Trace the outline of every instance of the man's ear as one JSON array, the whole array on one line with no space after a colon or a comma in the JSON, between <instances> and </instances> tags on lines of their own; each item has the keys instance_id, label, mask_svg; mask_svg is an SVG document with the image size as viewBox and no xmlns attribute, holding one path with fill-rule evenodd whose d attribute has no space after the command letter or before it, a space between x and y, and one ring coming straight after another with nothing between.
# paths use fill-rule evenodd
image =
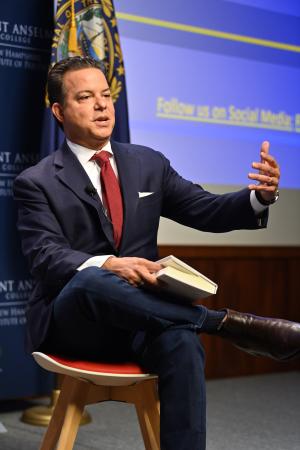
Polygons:
<instances>
[{"instance_id":1,"label":"man's ear","mask_svg":"<svg viewBox=\"0 0 300 450\"><path fill-rule=\"evenodd\" d=\"M63 110L61 105L57 102L54 102L51 108L53 114L57 120L61 123L63 123L63 118L64 118L63 114Z\"/></svg>"}]
</instances>

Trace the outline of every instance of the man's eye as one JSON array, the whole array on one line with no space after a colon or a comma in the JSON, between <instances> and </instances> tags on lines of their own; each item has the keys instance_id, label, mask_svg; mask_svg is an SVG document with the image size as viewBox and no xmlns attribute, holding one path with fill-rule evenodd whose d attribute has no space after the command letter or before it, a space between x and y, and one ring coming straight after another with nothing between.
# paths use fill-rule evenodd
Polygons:
<instances>
[{"instance_id":1,"label":"man's eye","mask_svg":"<svg viewBox=\"0 0 300 450\"><path fill-rule=\"evenodd\" d=\"M85 100L91 97L89 96L91 95L83 95L85 96L81 96L80 95L79 100Z\"/></svg>"}]
</instances>

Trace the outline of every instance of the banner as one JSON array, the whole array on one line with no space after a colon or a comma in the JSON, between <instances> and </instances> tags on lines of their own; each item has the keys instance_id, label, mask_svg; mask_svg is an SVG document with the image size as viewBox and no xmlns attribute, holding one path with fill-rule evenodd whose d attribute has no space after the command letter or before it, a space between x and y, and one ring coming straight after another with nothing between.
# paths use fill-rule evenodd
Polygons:
<instances>
[{"instance_id":1,"label":"banner","mask_svg":"<svg viewBox=\"0 0 300 450\"><path fill-rule=\"evenodd\" d=\"M47 71L50 59L50 49L53 32L53 24L52 1L48 0L15 0L11 2L0 2L0 109L1 126L0 157L0 330L0 399L5 399L45 394L52 388L52 377L37 366L32 357L24 352L25 315L24 310L33 285L21 252L16 226L16 210L12 195L12 186L15 176L26 168L38 161L42 126L41 122L44 105L44 90Z\"/></svg>"},{"instance_id":2,"label":"banner","mask_svg":"<svg viewBox=\"0 0 300 450\"><path fill-rule=\"evenodd\" d=\"M51 64L55 64L59 60L75 55L90 56L97 60L103 60L106 67L108 80L116 112L116 122L112 138L121 142L129 142L129 131L127 101L124 66L114 6L112 0L58 0L54 2L55 20L55 27L52 45ZM44 126L41 149L41 155L45 156L55 150L63 140L63 134L56 123L48 106L45 111Z\"/></svg>"}]
</instances>

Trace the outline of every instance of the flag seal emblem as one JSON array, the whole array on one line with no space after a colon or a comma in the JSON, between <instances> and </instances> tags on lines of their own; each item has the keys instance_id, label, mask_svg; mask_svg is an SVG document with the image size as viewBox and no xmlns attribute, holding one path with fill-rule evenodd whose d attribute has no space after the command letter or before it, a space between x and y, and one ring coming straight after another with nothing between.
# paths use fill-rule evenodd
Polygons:
<instances>
[{"instance_id":1,"label":"flag seal emblem","mask_svg":"<svg viewBox=\"0 0 300 450\"><path fill-rule=\"evenodd\" d=\"M67 1L63 0L57 0L56 22L54 32L52 47L52 65L62 59L75 55L90 56L97 60L102 60L105 64L112 97L114 102L116 102L122 90L124 81L124 71L123 58L119 38L113 4L111 0L71 0ZM76 30L76 51L70 49L69 44L69 38L72 15L72 6L74 15Z\"/></svg>"}]
</instances>

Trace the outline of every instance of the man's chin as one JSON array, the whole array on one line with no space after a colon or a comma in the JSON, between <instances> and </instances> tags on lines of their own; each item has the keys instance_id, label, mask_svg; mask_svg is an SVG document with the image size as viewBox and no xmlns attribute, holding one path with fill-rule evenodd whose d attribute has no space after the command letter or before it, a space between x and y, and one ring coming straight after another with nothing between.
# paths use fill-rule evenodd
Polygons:
<instances>
[{"instance_id":1,"label":"man's chin","mask_svg":"<svg viewBox=\"0 0 300 450\"><path fill-rule=\"evenodd\" d=\"M97 136L94 138L95 147L96 145L99 149L99 146L104 146L110 139L111 135L110 134L106 135L107 134L103 135Z\"/></svg>"},{"instance_id":2,"label":"man's chin","mask_svg":"<svg viewBox=\"0 0 300 450\"><path fill-rule=\"evenodd\" d=\"M97 141L102 141L100 142L107 141L110 139L112 132L111 128L106 128L104 129L98 130L94 133L92 133L91 138L96 140Z\"/></svg>"},{"instance_id":3,"label":"man's chin","mask_svg":"<svg viewBox=\"0 0 300 450\"><path fill-rule=\"evenodd\" d=\"M96 131L92 134L94 135L96 139L100 139L102 140L109 139L112 133L112 128L107 126L102 126L104 127L97 127Z\"/></svg>"}]
</instances>

